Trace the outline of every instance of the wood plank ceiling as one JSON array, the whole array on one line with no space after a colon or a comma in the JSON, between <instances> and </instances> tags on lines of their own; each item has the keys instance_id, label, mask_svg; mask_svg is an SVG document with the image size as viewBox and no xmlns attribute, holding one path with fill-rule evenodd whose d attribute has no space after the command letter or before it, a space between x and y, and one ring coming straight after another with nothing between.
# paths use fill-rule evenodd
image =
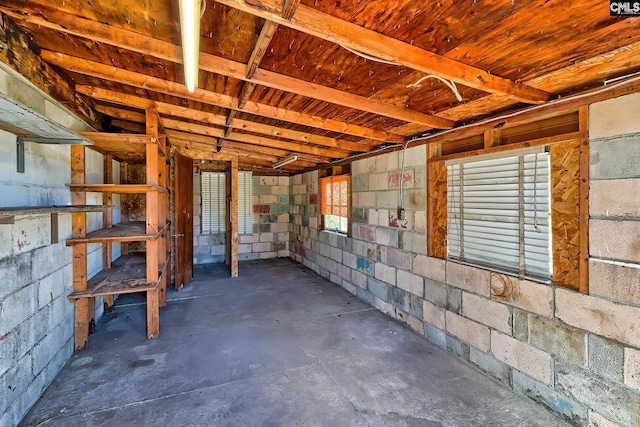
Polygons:
<instances>
[{"instance_id":1,"label":"wood plank ceiling","mask_svg":"<svg viewBox=\"0 0 640 427\"><path fill-rule=\"evenodd\" d=\"M206 0L201 29L200 88L190 94L183 83L177 1L167 0L140 1L128 0L0 0L0 12L20 26L39 48L40 57L75 84L75 93L105 117L105 130L144 133L144 109L156 108L172 145L181 147L198 160L214 152L238 154L240 169L273 174L272 162L294 153L300 158L281 170L290 173L322 167L352 156L402 144L417 134L436 133L508 111L545 102L602 84L606 80L640 71L640 18L609 17L608 3L597 0L578 0L570 3L544 0L441 1L385 0ZM462 100L440 79L426 76L437 76L455 84Z\"/></svg>"}]
</instances>

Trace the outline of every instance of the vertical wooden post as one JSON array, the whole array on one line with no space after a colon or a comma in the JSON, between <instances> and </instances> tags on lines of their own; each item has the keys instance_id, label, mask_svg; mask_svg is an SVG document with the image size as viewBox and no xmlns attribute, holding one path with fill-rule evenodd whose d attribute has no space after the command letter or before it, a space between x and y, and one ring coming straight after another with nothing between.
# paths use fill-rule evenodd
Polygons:
<instances>
[{"instance_id":1,"label":"vertical wooden post","mask_svg":"<svg viewBox=\"0 0 640 427\"><path fill-rule=\"evenodd\" d=\"M502 130L499 128L493 128L485 130L484 135L484 148L486 149L494 147L499 146L502 138Z\"/></svg>"},{"instance_id":2,"label":"vertical wooden post","mask_svg":"<svg viewBox=\"0 0 640 427\"><path fill-rule=\"evenodd\" d=\"M579 130L581 134L580 145L580 165L579 169L580 179L580 193L579 220L580 224L579 265L579 291L586 294L589 292L589 188L589 106L582 106L579 110Z\"/></svg>"},{"instance_id":3,"label":"vertical wooden post","mask_svg":"<svg viewBox=\"0 0 640 427\"><path fill-rule=\"evenodd\" d=\"M146 234L156 234L160 228L160 220L161 216L160 209L161 194L156 190L152 190L146 192ZM160 173L159 168L160 162L159 147L157 143L150 143L146 145L146 181L147 185L160 186ZM159 269L160 255L159 253L160 239L146 241L146 277L147 283L157 283L159 279ZM159 316L158 312L159 302L159 289L155 289L147 292L147 330L148 338L152 338L157 336L159 332ZM158 131L159 119L156 110L146 110L146 117L147 134L149 134L157 136Z\"/></svg>"},{"instance_id":4,"label":"vertical wooden post","mask_svg":"<svg viewBox=\"0 0 640 427\"><path fill-rule=\"evenodd\" d=\"M121 194L120 197L121 218L121 222L129 222L129 213L128 194ZM123 162L120 166L120 183L125 184L129 182L128 173L128 164ZM129 251L129 242L121 242L121 255L128 255Z\"/></svg>"},{"instance_id":5,"label":"vertical wooden post","mask_svg":"<svg viewBox=\"0 0 640 427\"><path fill-rule=\"evenodd\" d=\"M108 154L104 156L104 183L113 184L113 156ZM103 264L103 269L111 269L112 246L112 242L105 242L102 244ZM105 313L113 312L114 308L114 295L106 295L103 297ZM112 228L112 209L110 206L103 214L103 228ZM103 204L105 205L112 206L112 193L103 193Z\"/></svg>"},{"instance_id":6,"label":"vertical wooden post","mask_svg":"<svg viewBox=\"0 0 640 427\"><path fill-rule=\"evenodd\" d=\"M86 349L88 339L90 318L90 302L93 302L93 298L81 298L76 301L74 306L75 314L74 347L78 351ZM73 245L73 292L87 290L87 244ZM85 147L81 145L71 145L71 183L76 184L81 184L85 183ZM72 238L83 237L86 235L86 213L80 212L76 213L72 213ZM86 204L86 193L83 191L74 191L72 194L72 203L78 205L82 205Z\"/></svg>"},{"instance_id":7,"label":"vertical wooden post","mask_svg":"<svg viewBox=\"0 0 640 427\"><path fill-rule=\"evenodd\" d=\"M236 156L231 162L231 187L230 216L231 233L230 235L231 263L230 267L231 277L238 277L238 160Z\"/></svg>"},{"instance_id":8,"label":"vertical wooden post","mask_svg":"<svg viewBox=\"0 0 640 427\"><path fill-rule=\"evenodd\" d=\"M443 161L434 161L441 153L441 145L427 145L427 151L427 252L429 256L445 259L447 258L447 249L446 245L447 231L447 168Z\"/></svg>"}]
</instances>

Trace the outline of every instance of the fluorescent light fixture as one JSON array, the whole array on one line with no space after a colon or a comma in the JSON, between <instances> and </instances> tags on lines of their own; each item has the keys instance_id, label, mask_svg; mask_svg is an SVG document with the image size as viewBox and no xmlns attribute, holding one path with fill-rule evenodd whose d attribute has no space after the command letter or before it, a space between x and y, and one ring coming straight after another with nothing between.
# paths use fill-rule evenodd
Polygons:
<instances>
[{"instance_id":1,"label":"fluorescent light fixture","mask_svg":"<svg viewBox=\"0 0 640 427\"><path fill-rule=\"evenodd\" d=\"M289 156L281 159L273 163L272 167L275 169L279 168L296 161L298 160L298 156L296 155L291 155Z\"/></svg>"},{"instance_id":2,"label":"fluorescent light fixture","mask_svg":"<svg viewBox=\"0 0 640 427\"><path fill-rule=\"evenodd\" d=\"M179 2L182 44L185 84L189 92L193 93L198 85L199 57L200 52L199 45L200 38L201 0L180 0Z\"/></svg>"}]
</instances>

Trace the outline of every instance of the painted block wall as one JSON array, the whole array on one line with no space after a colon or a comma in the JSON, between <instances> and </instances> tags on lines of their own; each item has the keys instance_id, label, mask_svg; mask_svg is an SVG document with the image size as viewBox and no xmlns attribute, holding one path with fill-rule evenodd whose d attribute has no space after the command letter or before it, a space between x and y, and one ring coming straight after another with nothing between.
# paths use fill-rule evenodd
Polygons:
<instances>
[{"instance_id":1,"label":"painted block wall","mask_svg":"<svg viewBox=\"0 0 640 427\"><path fill-rule=\"evenodd\" d=\"M289 177L259 176L253 176L253 234L239 235L239 260L263 259L289 256ZM194 264L216 263L225 261L225 234L202 235L201 230L201 222L200 173L195 173L194 181Z\"/></svg>"},{"instance_id":2,"label":"painted block wall","mask_svg":"<svg viewBox=\"0 0 640 427\"><path fill-rule=\"evenodd\" d=\"M0 391L0 425L16 425L64 365L73 352L74 309L67 297L72 291L72 252L64 240L71 237L71 214L59 214L59 243L51 245L51 225L49 215L17 216L13 225L0 225ZM16 136L0 130L0 206L71 204L71 194L65 184L70 182L70 149L68 145L43 145L25 142L25 173L16 173ZM102 182L104 157L100 154L87 149L87 182ZM100 245L91 245L88 256L88 273L91 278L102 268L102 254ZM88 231L102 227L102 213L87 213ZM90 192L87 196L88 203L102 203L102 195ZM96 299L96 319L102 315L103 308L102 299ZM119 245L114 245L113 258L119 257ZM119 212L114 210L116 219Z\"/></svg>"},{"instance_id":3,"label":"painted block wall","mask_svg":"<svg viewBox=\"0 0 640 427\"><path fill-rule=\"evenodd\" d=\"M347 237L317 230L317 172L291 177L291 257L298 261L457 356L474 365L518 393L539 403L574 425L609 426L640 426L640 210L640 120L620 120L625 113L640 110L640 93L590 105L590 295L497 274L490 271L426 256L426 205L423 179L426 160L424 148L410 149L407 153L413 173L413 189L406 194L407 222L399 222L393 214L398 198L394 175L400 171L401 152L353 162L352 167L353 234Z\"/></svg>"}]
</instances>

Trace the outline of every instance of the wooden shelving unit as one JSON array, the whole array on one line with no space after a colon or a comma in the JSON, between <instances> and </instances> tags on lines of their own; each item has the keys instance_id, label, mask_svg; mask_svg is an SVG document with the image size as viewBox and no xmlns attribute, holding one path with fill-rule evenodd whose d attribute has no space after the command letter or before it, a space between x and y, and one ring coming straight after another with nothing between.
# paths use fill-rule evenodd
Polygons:
<instances>
[{"instance_id":1,"label":"wooden shelving unit","mask_svg":"<svg viewBox=\"0 0 640 427\"><path fill-rule=\"evenodd\" d=\"M166 138L158 135L158 114L152 111L147 111L147 135L110 134L97 133L94 140L91 133L84 133L84 137L94 142L93 148L105 155L105 184L86 184L85 179L85 146L72 146L72 182L68 185L72 193L72 202L81 205L86 204L86 192L102 192L105 199L110 202L113 194L146 194L146 221L129 222L111 225L111 212L105 215L102 229L86 233L86 212L72 212L72 238L67 240L67 245L73 247L73 292L68 298L75 303L75 350L86 349L95 297L104 296L106 309L113 306L113 295L145 291L147 302L147 338L157 337L159 330L159 307L166 304L168 229L168 210ZM127 153L127 159L144 154L146 177L146 184L112 184L111 160L123 151ZM101 243L103 247L103 270L91 279L87 281L87 244ZM126 254L111 263L111 244L118 242L124 243L145 241L145 253ZM124 149L134 143L133 150Z\"/></svg>"}]
</instances>

